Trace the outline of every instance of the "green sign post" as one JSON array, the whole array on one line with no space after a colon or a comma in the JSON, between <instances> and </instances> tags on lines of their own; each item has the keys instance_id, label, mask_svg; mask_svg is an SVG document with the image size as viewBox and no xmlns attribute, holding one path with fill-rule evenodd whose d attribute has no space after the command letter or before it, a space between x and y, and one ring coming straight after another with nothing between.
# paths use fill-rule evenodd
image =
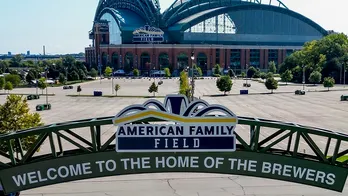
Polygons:
<instances>
[{"instance_id":1,"label":"green sign post","mask_svg":"<svg viewBox=\"0 0 348 196\"><path fill-rule=\"evenodd\" d=\"M320 163L304 160L295 160L291 158L251 152L217 153L216 152L204 153L118 153L112 151L108 152L67 157L55 160L50 160L32 164L20 166L5 170L0 172L1 180L6 192L15 192L53 184L92 178L130 174L169 172L198 172L211 173L230 174L252 176L294 182L320 187L336 191L342 191L348 174L348 170L343 168L330 166Z\"/></svg>"}]
</instances>

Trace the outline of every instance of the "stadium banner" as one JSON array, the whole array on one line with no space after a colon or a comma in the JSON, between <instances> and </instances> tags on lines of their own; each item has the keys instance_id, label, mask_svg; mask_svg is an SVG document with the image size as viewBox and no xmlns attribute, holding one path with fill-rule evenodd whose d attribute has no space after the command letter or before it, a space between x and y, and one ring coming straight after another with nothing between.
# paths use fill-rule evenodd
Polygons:
<instances>
[{"instance_id":1,"label":"stadium banner","mask_svg":"<svg viewBox=\"0 0 348 196\"><path fill-rule=\"evenodd\" d=\"M333 166L313 161L303 160L295 160L290 157L281 156L251 152L211 152L207 153L203 152L186 152L174 153L168 152L150 153L117 153L113 151L96 153L60 158L16 167L0 171L0 179L7 193L14 192L60 183L85 179L130 174L155 173L168 172L190 172L213 173L242 175L273 179L299 183L319 187L336 191L342 191L345 184L348 171L347 169Z\"/></svg>"}]
</instances>

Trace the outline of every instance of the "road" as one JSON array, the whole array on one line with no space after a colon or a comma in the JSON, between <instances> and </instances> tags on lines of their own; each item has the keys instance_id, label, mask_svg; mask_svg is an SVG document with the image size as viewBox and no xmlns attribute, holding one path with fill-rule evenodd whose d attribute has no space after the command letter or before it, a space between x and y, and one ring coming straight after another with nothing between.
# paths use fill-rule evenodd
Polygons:
<instances>
[{"instance_id":1,"label":"road","mask_svg":"<svg viewBox=\"0 0 348 196\"><path fill-rule=\"evenodd\" d=\"M178 173L174 174L155 174L124 176L118 176L107 178L87 180L44 187L23 192L22 195L60 196L66 195L83 196L115 195L120 196L168 196L223 196L227 195L272 196L279 196L326 195L339 196L348 195L348 186L347 182L343 193L338 193L317 188L285 182L249 177L206 174ZM269 92L262 83L253 82L249 92L256 94L246 96L237 95L242 86L243 81L235 80L231 96L208 96L222 94L216 88L215 79L197 80L196 95L212 104L220 104L230 108L236 115L292 122L341 132L348 133L348 102L339 101L340 95L348 93L348 91L314 92L324 90L323 86L305 87L310 91L304 96L294 96L294 90L303 88L299 86L280 86L275 94L257 94ZM48 98L53 107L52 111L44 111L40 113L44 122L48 124L97 117L112 116L128 105L144 103L148 99L140 98L106 98L84 97L68 97L67 94L76 94L76 84L74 90L64 90L60 87L48 89L49 93L53 93L57 95ZM121 80L113 81L121 85L120 95L130 95L147 96L152 95L146 91L151 83L148 79L138 80ZM96 81L82 84L82 94L92 94L93 90L101 90L105 94L112 94L112 80ZM164 80L164 84L159 87L159 95L177 93L179 84L177 79ZM43 98L29 102L30 109L34 111L36 104L42 103L46 100ZM13 92L28 93L35 93L35 89L17 89ZM105 139L115 132L111 126L104 134ZM325 144L323 138L316 138L317 145L322 148ZM0 96L0 103L5 102L6 96ZM332 89L345 89L341 86ZM262 139L268 135L261 135ZM344 146L348 147L345 142Z\"/></svg>"}]
</instances>

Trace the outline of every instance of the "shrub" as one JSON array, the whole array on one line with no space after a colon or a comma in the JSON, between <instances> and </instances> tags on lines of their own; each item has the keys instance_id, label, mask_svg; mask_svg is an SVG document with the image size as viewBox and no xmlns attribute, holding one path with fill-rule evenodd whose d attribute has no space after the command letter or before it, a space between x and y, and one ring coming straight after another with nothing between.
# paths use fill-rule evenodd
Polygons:
<instances>
[{"instance_id":1,"label":"shrub","mask_svg":"<svg viewBox=\"0 0 348 196\"><path fill-rule=\"evenodd\" d=\"M325 79L324 77L324 82L323 83L324 87L328 88L328 90L329 92L329 88L334 87L335 82L334 78L330 77L326 77Z\"/></svg>"},{"instance_id":2,"label":"shrub","mask_svg":"<svg viewBox=\"0 0 348 196\"><path fill-rule=\"evenodd\" d=\"M272 94L274 89L275 91L278 87L278 81L276 80L272 77L269 78L268 77L265 83L266 88L267 88L269 91L270 89Z\"/></svg>"},{"instance_id":3,"label":"shrub","mask_svg":"<svg viewBox=\"0 0 348 196\"><path fill-rule=\"evenodd\" d=\"M231 91L232 87L233 84L231 79L230 76L223 76L219 78L216 83L217 86L220 91L224 92L224 95L226 95L226 91L227 92Z\"/></svg>"}]
</instances>

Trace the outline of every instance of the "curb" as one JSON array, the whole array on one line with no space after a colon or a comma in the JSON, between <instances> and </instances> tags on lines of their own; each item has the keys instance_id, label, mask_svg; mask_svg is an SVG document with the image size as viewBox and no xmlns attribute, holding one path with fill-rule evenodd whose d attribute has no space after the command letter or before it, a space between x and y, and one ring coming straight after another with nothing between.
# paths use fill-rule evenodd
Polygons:
<instances>
[{"instance_id":1,"label":"curb","mask_svg":"<svg viewBox=\"0 0 348 196\"><path fill-rule=\"evenodd\" d=\"M136 95L132 96L122 95L118 96L114 95L105 95L101 96L87 95L67 95L65 96L72 97L95 97L110 98L165 98L165 96L154 96L156 97L150 96L134 96Z\"/></svg>"}]
</instances>

